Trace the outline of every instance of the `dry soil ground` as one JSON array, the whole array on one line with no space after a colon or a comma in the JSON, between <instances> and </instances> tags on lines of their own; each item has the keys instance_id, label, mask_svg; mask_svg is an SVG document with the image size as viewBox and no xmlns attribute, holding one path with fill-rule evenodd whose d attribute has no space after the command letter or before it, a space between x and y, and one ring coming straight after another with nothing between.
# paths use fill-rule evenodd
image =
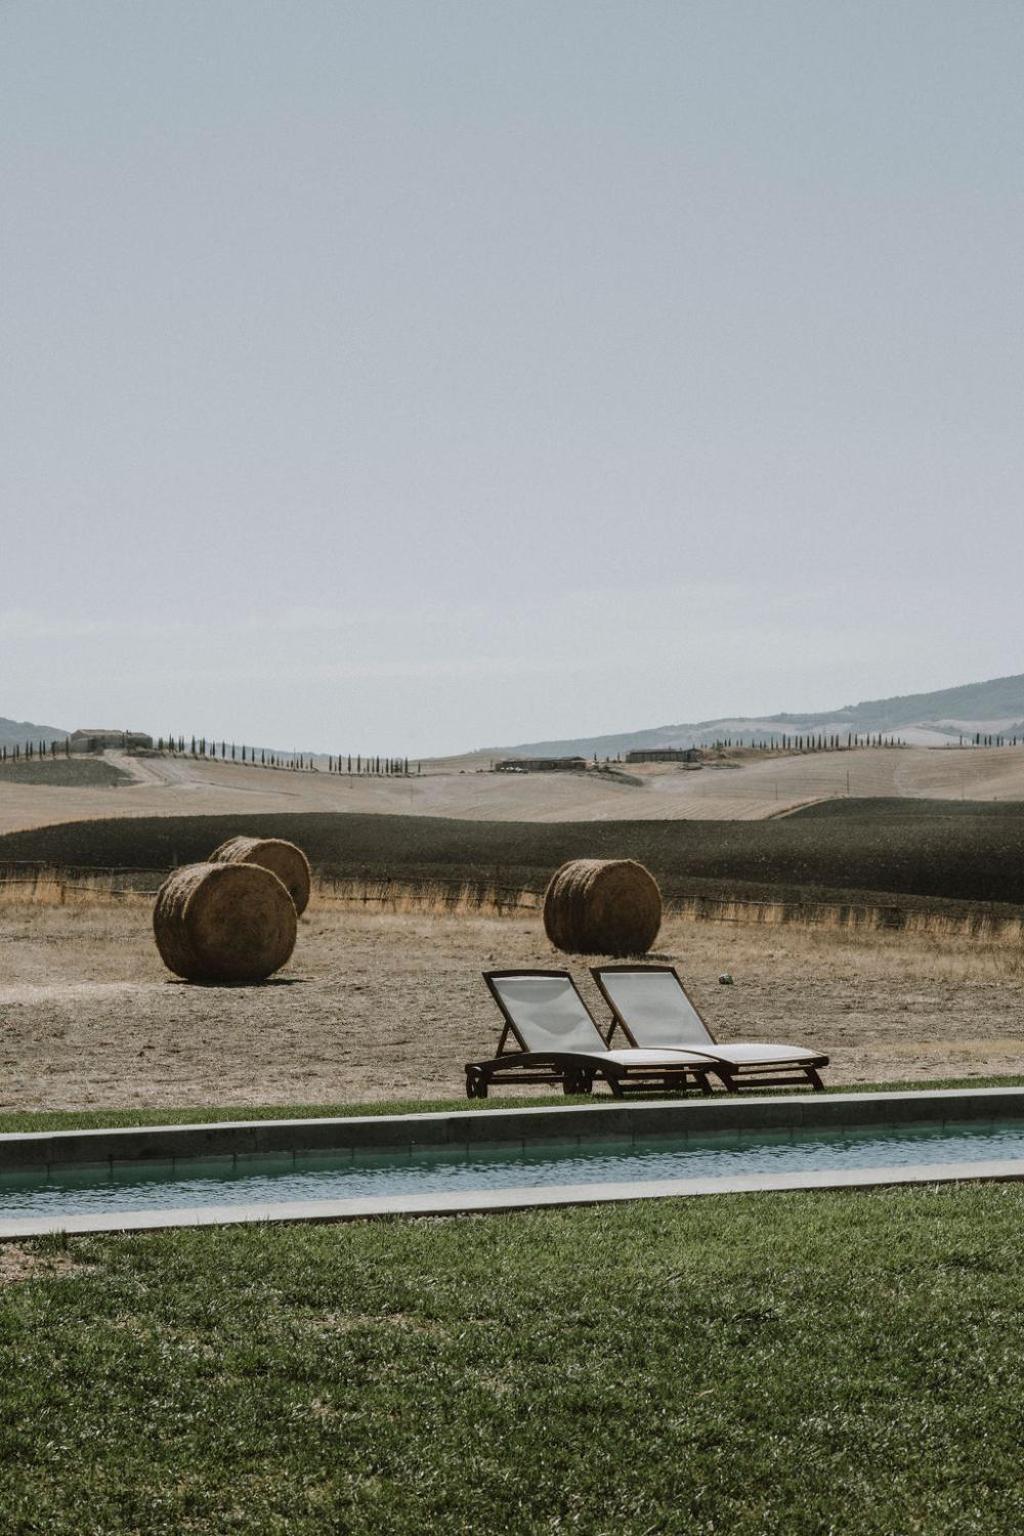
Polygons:
<instances>
[{"instance_id":1,"label":"dry soil ground","mask_svg":"<svg viewBox=\"0 0 1024 1536\"><path fill-rule=\"evenodd\" d=\"M115 816L234 814L310 811L388 812L471 819L549 821L664 819L760 819L813 800L837 795L1024 800L1024 747L961 750L912 747L760 758L735 768L705 768L695 772L659 764L628 770L635 783L592 773L501 774L449 766L404 778L331 775L324 772L288 772L231 763L163 757L137 759L109 753L110 760L134 776L134 783L118 787L64 787L7 782L0 771L0 834L55 823Z\"/></svg>"},{"instance_id":2,"label":"dry soil ground","mask_svg":"<svg viewBox=\"0 0 1024 1536\"><path fill-rule=\"evenodd\" d=\"M148 903L126 907L49 908L9 906L0 911L0 1108L22 1109L364 1101L389 1098L462 1096L464 1061L490 1056L498 1039L498 1016L479 976L482 968L564 964L548 946L536 917L369 916L320 906L303 918L294 959L278 979L260 988L208 989L177 982L163 970L150 936ZM1024 1072L1024 974L1019 947L967 939L746 927L669 919L659 940L658 957L677 963L716 1033L724 1040L771 1039L818 1046L832 1055L831 1084ZM596 1009L597 1005L583 961L571 965ZM732 988L717 984L722 970L735 976Z\"/></svg>"}]
</instances>

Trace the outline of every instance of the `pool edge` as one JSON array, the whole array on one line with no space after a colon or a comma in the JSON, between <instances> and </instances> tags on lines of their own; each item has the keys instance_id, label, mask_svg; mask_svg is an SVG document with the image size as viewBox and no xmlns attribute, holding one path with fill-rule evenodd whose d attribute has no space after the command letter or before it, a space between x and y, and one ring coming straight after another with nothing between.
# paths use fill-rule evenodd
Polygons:
<instances>
[{"instance_id":1,"label":"pool edge","mask_svg":"<svg viewBox=\"0 0 1024 1536\"><path fill-rule=\"evenodd\" d=\"M333 1150L343 1147L373 1150L529 1143L567 1134L626 1138L654 1134L700 1135L712 1131L798 1129L889 1125L979 1119L1024 1119L1024 1087L898 1091L867 1094L722 1094L707 1098L605 1101L587 1105L536 1106L455 1112L436 1111L405 1114L195 1123L175 1125L0 1133L0 1171L26 1170L70 1163L163 1161L169 1158Z\"/></svg>"},{"instance_id":2,"label":"pool edge","mask_svg":"<svg viewBox=\"0 0 1024 1536\"><path fill-rule=\"evenodd\" d=\"M0 1243L63 1233L67 1235L112 1234L258 1224L332 1223L392 1217L439 1217L624 1203L636 1200L694 1198L706 1195L826 1191L1024 1180L1024 1163L1018 1160L994 1160L975 1163L924 1164L885 1168L836 1170L828 1172L749 1175L476 1191L454 1194L405 1195L325 1201L298 1201L264 1204L115 1212L104 1218L91 1215L0 1219Z\"/></svg>"}]
</instances>

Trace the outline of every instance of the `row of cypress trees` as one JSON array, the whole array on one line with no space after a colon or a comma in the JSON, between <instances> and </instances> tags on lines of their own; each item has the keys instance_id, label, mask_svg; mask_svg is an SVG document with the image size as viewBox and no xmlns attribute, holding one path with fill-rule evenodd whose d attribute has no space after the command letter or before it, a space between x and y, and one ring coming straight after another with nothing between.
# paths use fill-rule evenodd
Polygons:
<instances>
[{"instance_id":1,"label":"row of cypress trees","mask_svg":"<svg viewBox=\"0 0 1024 1536\"><path fill-rule=\"evenodd\" d=\"M9 747L5 745L0 748L0 762L41 759L48 756L55 757L59 755L70 756L70 738L63 741L53 740L49 742L43 741L36 742L16 743Z\"/></svg>"},{"instance_id":2,"label":"row of cypress trees","mask_svg":"<svg viewBox=\"0 0 1024 1536\"><path fill-rule=\"evenodd\" d=\"M218 741L193 735L187 747L184 736L171 734L157 739L156 751L247 764L293 771L320 771L315 755L299 752L285 754L224 740ZM328 755L327 771L332 774L379 775L407 776L412 771L408 757L350 754ZM416 763L416 773L421 772L421 764Z\"/></svg>"},{"instance_id":3,"label":"row of cypress trees","mask_svg":"<svg viewBox=\"0 0 1024 1536\"><path fill-rule=\"evenodd\" d=\"M736 747L746 747L757 750L779 750L795 752L815 752L849 750L860 747L901 747L906 745L902 738L875 733L832 733L782 734L765 738L726 737L712 742L712 749L724 749Z\"/></svg>"}]
</instances>

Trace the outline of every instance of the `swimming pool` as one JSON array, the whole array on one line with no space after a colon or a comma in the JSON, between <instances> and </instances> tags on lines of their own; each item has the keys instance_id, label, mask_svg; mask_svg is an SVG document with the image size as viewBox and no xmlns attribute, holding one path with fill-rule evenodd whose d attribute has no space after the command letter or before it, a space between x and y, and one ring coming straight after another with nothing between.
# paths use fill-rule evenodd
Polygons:
<instances>
[{"instance_id":1,"label":"swimming pool","mask_svg":"<svg viewBox=\"0 0 1024 1536\"><path fill-rule=\"evenodd\" d=\"M754 1191L765 1191L1024 1178L1024 1087L748 1096L738 1095L550 1106L478 1107L438 1112L279 1119L0 1134L0 1242L55 1231L94 1232L273 1221L335 1221L386 1215L450 1214Z\"/></svg>"},{"instance_id":2,"label":"swimming pool","mask_svg":"<svg viewBox=\"0 0 1024 1536\"><path fill-rule=\"evenodd\" d=\"M616 1187L625 1199L631 1189L648 1195L658 1183L674 1189L687 1180L733 1188L738 1178L760 1182L782 1174L786 1184L858 1171L943 1168L1018 1163L1024 1177L1024 1119L872 1126L804 1127L694 1134L602 1139L577 1138L570 1144L540 1140L513 1146L447 1146L370 1150L357 1147L180 1157L163 1160L52 1164L45 1168L0 1169L0 1232L23 1221L58 1224L70 1217L118 1225L117 1214L203 1212L294 1208L294 1218L330 1203L370 1203L399 1199L435 1196L467 1199L490 1193Z\"/></svg>"}]
</instances>

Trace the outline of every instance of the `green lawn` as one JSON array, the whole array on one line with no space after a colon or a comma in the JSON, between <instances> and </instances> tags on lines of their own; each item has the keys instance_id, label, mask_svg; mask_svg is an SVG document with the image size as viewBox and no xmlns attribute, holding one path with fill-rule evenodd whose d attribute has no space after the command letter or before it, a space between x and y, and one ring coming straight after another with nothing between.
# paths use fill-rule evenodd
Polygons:
<instances>
[{"instance_id":1,"label":"green lawn","mask_svg":"<svg viewBox=\"0 0 1024 1536\"><path fill-rule=\"evenodd\" d=\"M1024 1440L1024 1185L1010 1184L732 1197L459 1218L215 1229L0 1245L0 1534L90 1536L102 1533L392 1536L584 1533L588 1536L1003 1536L1024 1529L1020 1447ZM4 1129L235 1117L238 1109L4 1117ZM336 1112L479 1107L456 1102L332 1107ZM246 1114L326 1113L325 1106L295 1106Z\"/></svg>"},{"instance_id":2,"label":"green lawn","mask_svg":"<svg viewBox=\"0 0 1024 1536\"><path fill-rule=\"evenodd\" d=\"M43 1264L75 1265L0 1286L0 1530L7 1533L285 1533L289 1536L586 1532L594 1536L766 1536L1018 1533L1024 1524L1020 1447L1024 1437L1024 1285L1021 1274L1024 1189L1006 1185L856 1193L744 1196L460 1219L209 1230L35 1244Z\"/></svg>"}]
</instances>

